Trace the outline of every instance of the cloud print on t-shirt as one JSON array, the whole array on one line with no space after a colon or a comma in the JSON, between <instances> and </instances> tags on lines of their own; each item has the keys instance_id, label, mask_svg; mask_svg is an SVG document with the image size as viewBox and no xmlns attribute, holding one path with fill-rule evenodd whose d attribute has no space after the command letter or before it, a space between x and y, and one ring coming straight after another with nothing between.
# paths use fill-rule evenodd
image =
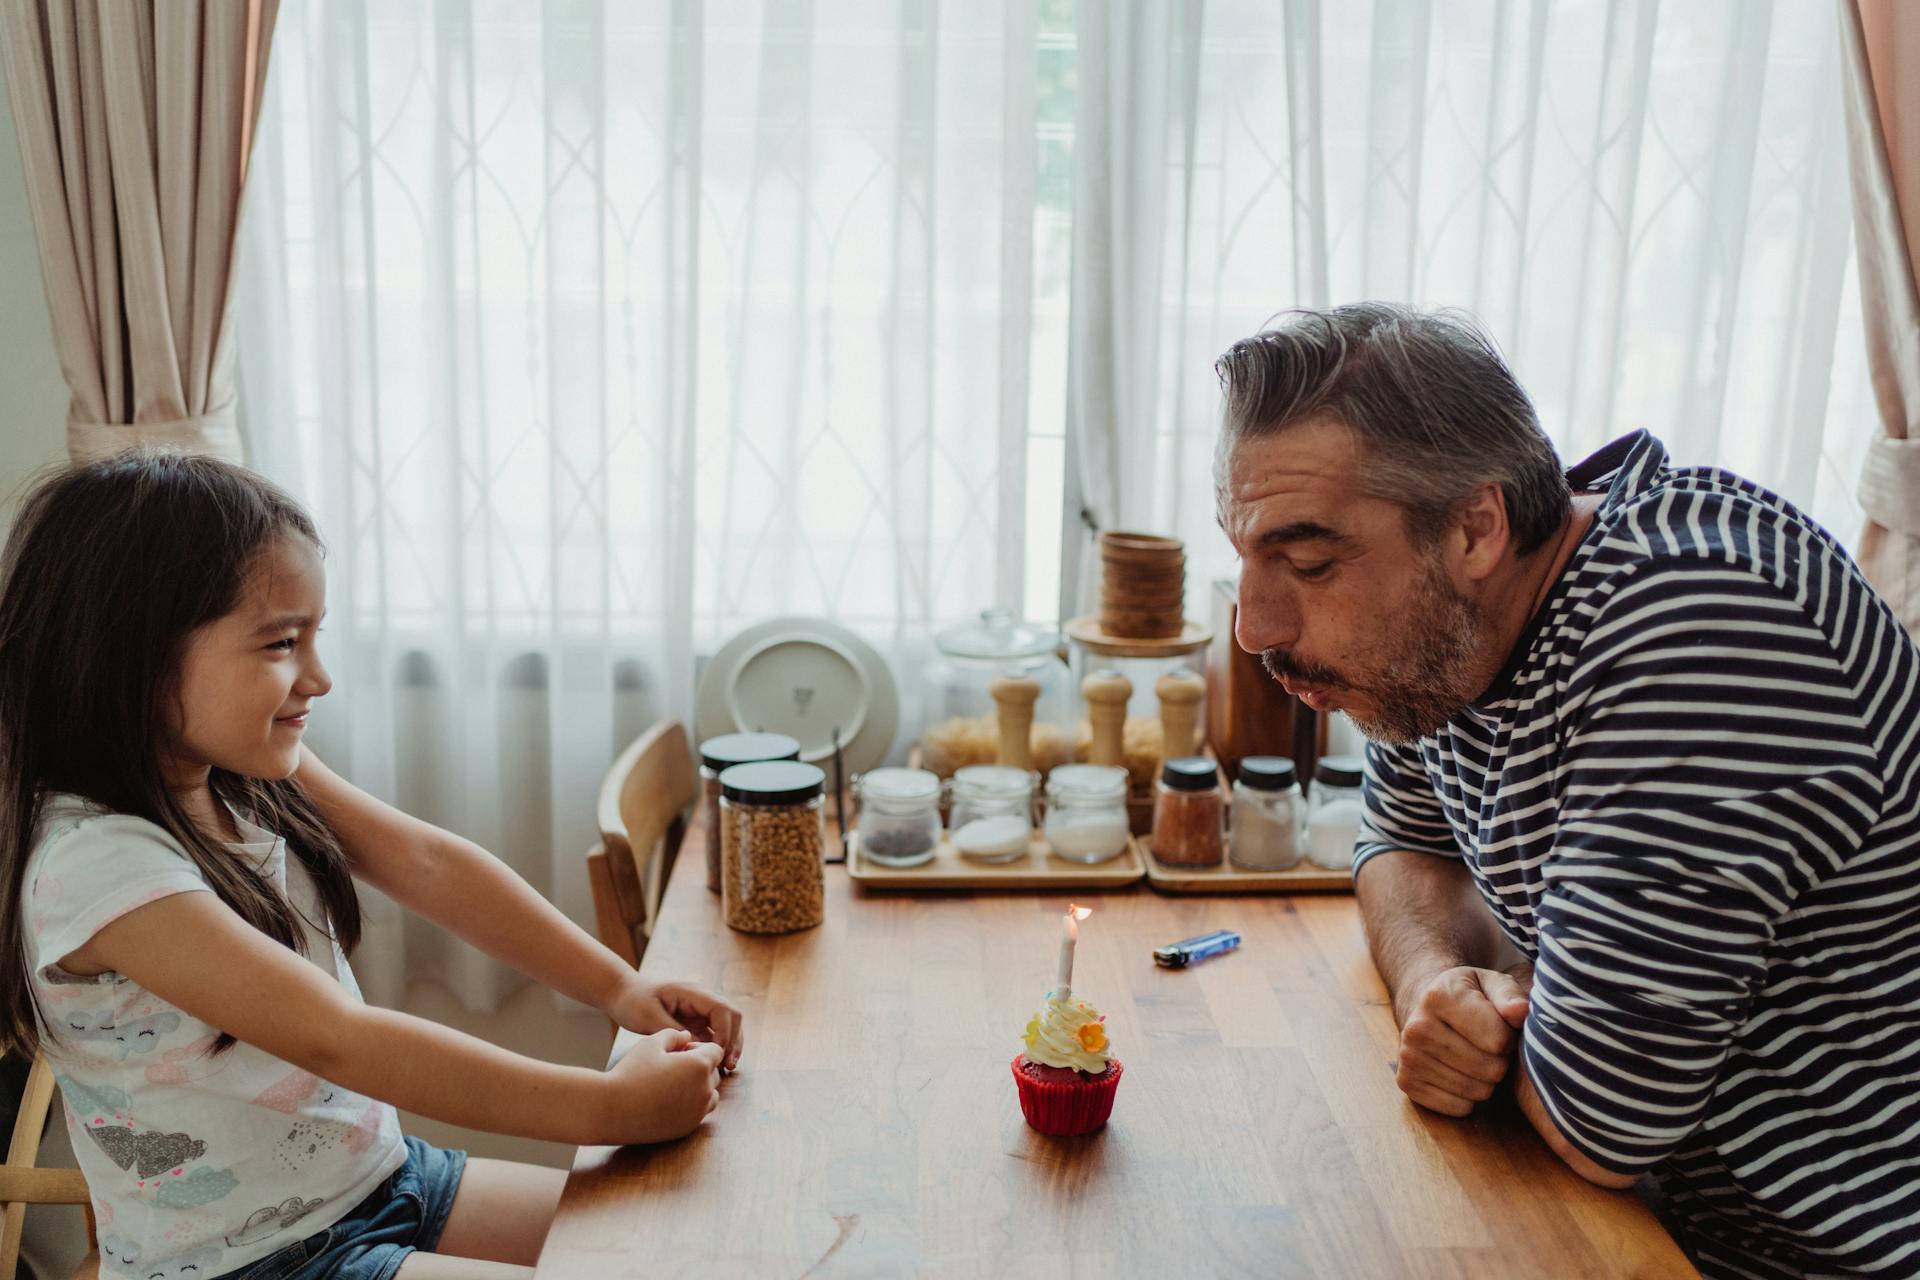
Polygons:
<instances>
[{"instance_id":1,"label":"cloud print on t-shirt","mask_svg":"<svg viewBox=\"0 0 1920 1280\"><path fill-rule=\"evenodd\" d=\"M285 1114L294 1114L302 1102L316 1090L322 1082L320 1077L308 1071L298 1069L271 1085L252 1100L254 1104Z\"/></svg>"},{"instance_id":2,"label":"cloud print on t-shirt","mask_svg":"<svg viewBox=\"0 0 1920 1280\"><path fill-rule=\"evenodd\" d=\"M183 1084L208 1077L223 1069L230 1059L230 1055L213 1056L210 1052L218 1039L218 1032L210 1033L183 1046L163 1051L159 1060L145 1067L145 1076L149 1082L157 1084Z\"/></svg>"},{"instance_id":3,"label":"cloud print on t-shirt","mask_svg":"<svg viewBox=\"0 0 1920 1280\"><path fill-rule=\"evenodd\" d=\"M150 1053L160 1045L162 1037L178 1029L183 1021L178 1013L165 1012L121 1022L111 1011L88 1012L77 1010L61 1017L62 1033L71 1039L98 1046L119 1061L125 1061L130 1055Z\"/></svg>"}]
</instances>

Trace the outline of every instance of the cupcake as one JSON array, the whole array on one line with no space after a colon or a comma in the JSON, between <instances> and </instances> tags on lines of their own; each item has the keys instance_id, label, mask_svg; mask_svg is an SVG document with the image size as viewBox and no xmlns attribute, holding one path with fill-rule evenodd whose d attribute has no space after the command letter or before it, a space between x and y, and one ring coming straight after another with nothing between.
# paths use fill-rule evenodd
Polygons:
<instances>
[{"instance_id":1,"label":"cupcake","mask_svg":"<svg viewBox=\"0 0 1920 1280\"><path fill-rule=\"evenodd\" d=\"M1029 1126L1042 1133L1057 1136L1072 1136L1093 1132L1108 1121L1123 1066L1112 1057L1102 1017L1090 1004L1057 991L1049 993L1045 1010L1030 1019L1024 1037L1026 1048L1011 1064L1022 1111Z\"/></svg>"}]
</instances>

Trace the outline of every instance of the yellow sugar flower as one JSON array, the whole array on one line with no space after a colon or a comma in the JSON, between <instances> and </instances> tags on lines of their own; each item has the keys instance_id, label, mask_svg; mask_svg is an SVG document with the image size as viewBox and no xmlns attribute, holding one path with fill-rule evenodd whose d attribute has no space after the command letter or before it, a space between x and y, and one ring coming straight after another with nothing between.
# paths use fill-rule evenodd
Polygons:
<instances>
[{"instance_id":1,"label":"yellow sugar flower","mask_svg":"<svg viewBox=\"0 0 1920 1280\"><path fill-rule=\"evenodd\" d=\"M1030 1049L1036 1045L1041 1030L1041 1020L1037 1015L1029 1019L1024 1035L1024 1041Z\"/></svg>"},{"instance_id":2,"label":"yellow sugar flower","mask_svg":"<svg viewBox=\"0 0 1920 1280\"><path fill-rule=\"evenodd\" d=\"M1102 1023L1090 1022L1079 1027L1077 1034L1082 1048L1091 1053L1097 1053L1106 1049L1108 1041Z\"/></svg>"}]
</instances>

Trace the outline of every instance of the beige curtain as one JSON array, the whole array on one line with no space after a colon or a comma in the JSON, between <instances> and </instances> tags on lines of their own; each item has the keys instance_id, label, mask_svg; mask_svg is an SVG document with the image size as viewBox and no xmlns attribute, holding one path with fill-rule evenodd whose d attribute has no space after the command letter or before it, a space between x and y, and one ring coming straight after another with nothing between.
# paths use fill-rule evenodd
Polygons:
<instances>
[{"instance_id":1,"label":"beige curtain","mask_svg":"<svg viewBox=\"0 0 1920 1280\"><path fill-rule=\"evenodd\" d=\"M1860 281L1869 362L1884 432L1871 447L1862 475L1860 499L1868 520L1857 550L1863 570L1911 632L1920 637L1920 289L1914 273L1915 250L1920 248L1920 75L1920 7L1903 0L1841 0L1847 122ZM1909 71L1904 80L1895 72L1903 62Z\"/></svg>"},{"instance_id":2,"label":"beige curtain","mask_svg":"<svg viewBox=\"0 0 1920 1280\"><path fill-rule=\"evenodd\" d=\"M139 444L171 445L241 460L228 314L241 196L278 0L0 0L0 41L59 358L72 395L68 424L69 453L84 461Z\"/></svg>"}]
</instances>

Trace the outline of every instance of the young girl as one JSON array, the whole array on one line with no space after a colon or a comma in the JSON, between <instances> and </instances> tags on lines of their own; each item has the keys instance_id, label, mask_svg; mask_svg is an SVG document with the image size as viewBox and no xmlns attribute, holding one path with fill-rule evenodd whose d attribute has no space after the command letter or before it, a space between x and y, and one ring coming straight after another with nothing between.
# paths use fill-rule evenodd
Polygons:
<instances>
[{"instance_id":1,"label":"young girl","mask_svg":"<svg viewBox=\"0 0 1920 1280\"><path fill-rule=\"evenodd\" d=\"M701 989L644 981L481 848L382 805L328 770L300 741L310 713L331 685L314 645L324 608L324 579L316 530L296 503L248 470L205 458L134 451L52 477L22 505L0 573L0 1048L50 1060L97 1217L101 1275L376 1280L530 1275L565 1178L560 1171L442 1151L400 1133L395 1107L485 1130L578 1144L652 1142L686 1135L717 1105L720 1072L739 1062L740 1014ZM361 931L354 876L558 991L595 1006L646 1038L606 1072L534 1061L418 1018L364 1005L346 959Z\"/></svg>"}]
</instances>

